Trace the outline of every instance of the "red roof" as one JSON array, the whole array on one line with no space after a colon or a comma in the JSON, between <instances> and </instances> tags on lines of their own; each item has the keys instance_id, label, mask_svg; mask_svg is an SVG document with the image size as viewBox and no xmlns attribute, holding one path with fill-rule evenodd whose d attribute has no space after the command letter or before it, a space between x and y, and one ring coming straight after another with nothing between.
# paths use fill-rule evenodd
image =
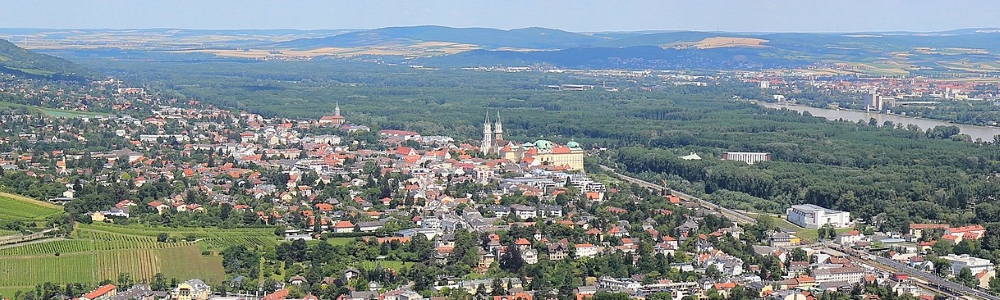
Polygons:
<instances>
[{"instance_id":1,"label":"red roof","mask_svg":"<svg viewBox=\"0 0 1000 300\"><path fill-rule=\"evenodd\" d=\"M520 238L515 241L515 245L530 245L530 243L527 239L523 238Z\"/></svg>"},{"instance_id":2,"label":"red roof","mask_svg":"<svg viewBox=\"0 0 1000 300\"><path fill-rule=\"evenodd\" d=\"M350 221L343 220L345 221L339 221L333 226L336 228L352 228L354 227L354 223L353 225Z\"/></svg>"},{"instance_id":3,"label":"red roof","mask_svg":"<svg viewBox=\"0 0 1000 300\"><path fill-rule=\"evenodd\" d=\"M82 297L84 298L91 299L95 299L104 295L116 289L116 285L109 284L107 285L101 286L94 290L90 292L83 295Z\"/></svg>"}]
</instances>

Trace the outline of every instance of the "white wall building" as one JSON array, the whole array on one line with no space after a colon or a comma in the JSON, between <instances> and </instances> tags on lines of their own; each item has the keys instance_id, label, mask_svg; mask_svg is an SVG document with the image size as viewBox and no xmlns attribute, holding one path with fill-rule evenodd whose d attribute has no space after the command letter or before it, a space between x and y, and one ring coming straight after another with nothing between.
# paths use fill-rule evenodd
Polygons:
<instances>
[{"instance_id":1,"label":"white wall building","mask_svg":"<svg viewBox=\"0 0 1000 300\"><path fill-rule=\"evenodd\" d=\"M849 212L838 211L825 208L811 204L806 204L802 205L794 205L786 210L787 218L788 221L801 227L815 229L819 228L828 223L835 228L842 228L849 227L851 224Z\"/></svg>"},{"instance_id":2,"label":"white wall building","mask_svg":"<svg viewBox=\"0 0 1000 300\"><path fill-rule=\"evenodd\" d=\"M951 254L941 257L951 263L951 270L952 274L956 275L960 273L961 269L967 267L975 274L979 273L985 270L989 272L994 270L994 266L989 260L971 256L967 254L960 255Z\"/></svg>"},{"instance_id":3,"label":"white wall building","mask_svg":"<svg viewBox=\"0 0 1000 300\"><path fill-rule=\"evenodd\" d=\"M722 160L739 161L752 165L758 162L766 161L770 161L771 157L770 153L746 152L722 152Z\"/></svg>"}]
</instances>

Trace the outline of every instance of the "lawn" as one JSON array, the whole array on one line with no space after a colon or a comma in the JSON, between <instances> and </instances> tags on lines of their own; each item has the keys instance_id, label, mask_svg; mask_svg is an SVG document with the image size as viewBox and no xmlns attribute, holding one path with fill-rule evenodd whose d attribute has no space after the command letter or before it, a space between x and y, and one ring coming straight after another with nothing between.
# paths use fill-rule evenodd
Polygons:
<instances>
[{"instance_id":1,"label":"lawn","mask_svg":"<svg viewBox=\"0 0 1000 300\"><path fill-rule=\"evenodd\" d=\"M25 108L31 111L40 113L50 117L63 118L90 117L95 117L109 114L104 113L90 112L70 110L66 110L50 108L46 108L28 105L5 102L0 102L0 107Z\"/></svg>"},{"instance_id":2,"label":"lawn","mask_svg":"<svg viewBox=\"0 0 1000 300\"><path fill-rule=\"evenodd\" d=\"M22 220L39 221L58 214L62 212L62 208L53 204L32 199L22 196L6 193L0 193L0 205L3 209L0 212L0 220L10 219L13 220Z\"/></svg>"}]
</instances>

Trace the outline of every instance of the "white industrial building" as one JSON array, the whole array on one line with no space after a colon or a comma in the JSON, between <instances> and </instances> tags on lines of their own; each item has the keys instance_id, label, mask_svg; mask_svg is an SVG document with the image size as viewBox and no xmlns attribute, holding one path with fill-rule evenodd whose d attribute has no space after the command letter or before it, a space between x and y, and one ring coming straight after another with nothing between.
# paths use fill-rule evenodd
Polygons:
<instances>
[{"instance_id":1,"label":"white industrial building","mask_svg":"<svg viewBox=\"0 0 1000 300\"><path fill-rule=\"evenodd\" d=\"M843 228L852 226L849 212L838 211L825 208L811 204L805 204L803 205L794 205L786 210L787 218L788 221L803 228L817 229L826 224L830 224L833 228Z\"/></svg>"},{"instance_id":2,"label":"white industrial building","mask_svg":"<svg viewBox=\"0 0 1000 300\"><path fill-rule=\"evenodd\" d=\"M722 160L739 161L752 165L758 162L769 161L772 159L770 153L752 152L725 152L721 156Z\"/></svg>"}]
</instances>

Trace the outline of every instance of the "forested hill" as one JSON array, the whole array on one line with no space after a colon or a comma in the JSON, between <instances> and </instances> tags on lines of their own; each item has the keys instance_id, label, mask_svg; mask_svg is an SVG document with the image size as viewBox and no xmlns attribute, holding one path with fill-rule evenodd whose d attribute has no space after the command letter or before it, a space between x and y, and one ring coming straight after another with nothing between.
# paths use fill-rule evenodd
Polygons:
<instances>
[{"instance_id":1,"label":"forested hill","mask_svg":"<svg viewBox=\"0 0 1000 300\"><path fill-rule=\"evenodd\" d=\"M52 79L81 81L96 77L96 73L72 62L56 57L49 55L37 53L17 46L6 40L0 39L0 73L5 73L14 75L28 77L42 77Z\"/></svg>"}]
</instances>

